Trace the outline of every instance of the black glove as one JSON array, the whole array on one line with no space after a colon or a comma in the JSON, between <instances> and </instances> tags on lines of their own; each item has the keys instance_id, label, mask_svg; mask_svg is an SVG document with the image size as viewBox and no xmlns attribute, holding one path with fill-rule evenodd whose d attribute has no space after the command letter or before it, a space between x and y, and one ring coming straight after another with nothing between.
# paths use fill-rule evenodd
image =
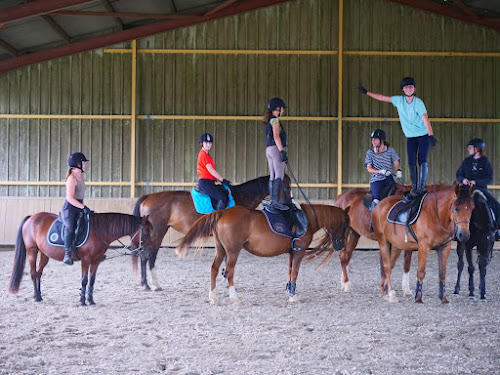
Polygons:
<instances>
[{"instance_id":1,"label":"black glove","mask_svg":"<svg viewBox=\"0 0 500 375\"><path fill-rule=\"evenodd\" d=\"M429 138L431 146L435 146L437 145L437 141L435 137L433 136L435 135L430 135Z\"/></svg>"},{"instance_id":2,"label":"black glove","mask_svg":"<svg viewBox=\"0 0 500 375\"><path fill-rule=\"evenodd\" d=\"M368 92L368 90L360 83L359 82L358 89L361 93L366 95Z\"/></svg>"},{"instance_id":3,"label":"black glove","mask_svg":"<svg viewBox=\"0 0 500 375\"><path fill-rule=\"evenodd\" d=\"M85 215L90 215L92 212L86 205L83 209L84 216Z\"/></svg>"},{"instance_id":4,"label":"black glove","mask_svg":"<svg viewBox=\"0 0 500 375\"><path fill-rule=\"evenodd\" d=\"M280 152L281 156L281 161L287 163L288 161L288 156L286 151L285 150L281 150Z\"/></svg>"},{"instance_id":5,"label":"black glove","mask_svg":"<svg viewBox=\"0 0 500 375\"><path fill-rule=\"evenodd\" d=\"M229 180L225 179L223 179L221 183L224 185L225 185L229 187L231 186L231 182Z\"/></svg>"}]
</instances>

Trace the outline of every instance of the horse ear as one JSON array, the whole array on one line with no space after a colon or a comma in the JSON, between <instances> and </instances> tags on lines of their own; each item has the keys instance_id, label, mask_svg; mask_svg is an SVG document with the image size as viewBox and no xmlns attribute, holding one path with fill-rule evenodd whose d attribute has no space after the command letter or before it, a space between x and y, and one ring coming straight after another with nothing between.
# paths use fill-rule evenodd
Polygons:
<instances>
[{"instance_id":1,"label":"horse ear","mask_svg":"<svg viewBox=\"0 0 500 375\"><path fill-rule=\"evenodd\" d=\"M351 207L349 206L344 209L344 210L346 214L348 214L350 210Z\"/></svg>"},{"instance_id":2,"label":"horse ear","mask_svg":"<svg viewBox=\"0 0 500 375\"><path fill-rule=\"evenodd\" d=\"M472 197L472 194L475 189L475 185L472 185L469 190L469 193Z\"/></svg>"}]
</instances>

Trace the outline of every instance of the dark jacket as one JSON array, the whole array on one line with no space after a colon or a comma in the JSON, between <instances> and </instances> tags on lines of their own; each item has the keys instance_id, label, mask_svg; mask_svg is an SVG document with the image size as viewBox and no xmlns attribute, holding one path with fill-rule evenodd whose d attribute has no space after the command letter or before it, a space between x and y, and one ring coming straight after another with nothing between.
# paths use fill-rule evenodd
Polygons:
<instances>
[{"instance_id":1,"label":"dark jacket","mask_svg":"<svg viewBox=\"0 0 500 375\"><path fill-rule=\"evenodd\" d=\"M476 184L476 188L481 189L487 189L487 185L493 183L493 174L492 167L487 157L483 156L478 159L474 159L473 155L465 158L456 173L456 178L459 183L463 183L463 179L474 180Z\"/></svg>"}]
</instances>

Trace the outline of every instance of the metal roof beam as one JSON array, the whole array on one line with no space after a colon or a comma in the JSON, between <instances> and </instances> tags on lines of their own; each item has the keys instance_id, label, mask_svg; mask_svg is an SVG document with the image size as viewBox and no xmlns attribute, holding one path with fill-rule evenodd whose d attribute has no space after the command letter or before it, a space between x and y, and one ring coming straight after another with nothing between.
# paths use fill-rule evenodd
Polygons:
<instances>
[{"instance_id":1,"label":"metal roof beam","mask_svg":"<svg viewBox=\"0 0 500 375\"><path fill-rule=\"evenodd\" d=\"M115 13L115 11L112 5L109 0L103 0L104 4L106 8L109 12ZM120 17L114 17L115 22L120 27L120 31L124 29L124 25Z\"/></svg>"},{"instance_id":2,"label":"metal roof beam","mask_svg":"<svg viewBox=\"0 0 500 375\"><path fill-rule=\"evenodd\" d=\"M238 0L229 0L219 6L205 13L206 16L208 16L216 13L230 6L236 2Z\"/></svg>"},{"instance_id":3,"label":"metal roof beam","mask_svg":"<svg viewBox=\"0 0 500 375\"><path fill-rule=\"evenodd\" d=\"M46 15L41 15L42 19L47 23L48 23L51 28L68 43L71 43L71 38L51 17Z\"/></svg>"},{"instance_id":4,"label":"metal roof beam","mask_svg":"<svg viewBox=\"0 0 500 375\"><path fill-rule=\"evenodd\" d=\"M0 48L4 49L5 50L10 54L13 56L17 56L18 55L18 51L12 46L6 42L1 39L0 40Z\"/></svg>"},{"instance_id":5,"label":"metal roof beam","mask_svg":"<svg viewBox=\"0 0 500 375\"><path fill-rule=\"evenodd\" d=\"M4 9L0 13L0 23L5 23L50 13L58 10L96 1L98 0L37 0L28 3L19 5Z\"/></svg>"},{"instance_id":6,"label":"metal roof beam","mask_svg":"<svg viewBox=\"0 0 500 375\"><path fill-rule=\"evenodd\" d=\"M465 22L472 23L491 28L498 30L500 30L500 25L497 18L493 18L491 19L479 16L475 17L470 16L459 9L446 5L442 5L429 0L387 0L389 1L401 4L412 7L418 9L427 11L458 19Z\"/></svg>"},{"instance_id":7,"label":"metal roof beam","mask_svg":"<svg viewBox=\"0 0 500 375\"><path fill-rule=\"evenodd\" d=\"M106 12L99 12L77 11L59 11L52 13L52 15L63 16L84 16L95 17L134 18L140 18L163 19L185 19L202 16L202 14L192 15L170 14L146 13L128 13Z\"/></svg>"},{"instance_id":8,"label":"metal roof beam","mask_svg":"<svg viewBox=\"0 0 500 375\"><path fill-rule=\"evenodd\" d=\"M147 25L133 28L116 33L106 35L87 40L74 43L1 61L0 62L0 74L28 65L78 53L108 46L114 44L141 38L175 29L192 25L249 11L290 1L291 0L248 0L238 2L233 6L222 10L213 15L193 18L162 21Z\"/></svg>"}]
</instances>

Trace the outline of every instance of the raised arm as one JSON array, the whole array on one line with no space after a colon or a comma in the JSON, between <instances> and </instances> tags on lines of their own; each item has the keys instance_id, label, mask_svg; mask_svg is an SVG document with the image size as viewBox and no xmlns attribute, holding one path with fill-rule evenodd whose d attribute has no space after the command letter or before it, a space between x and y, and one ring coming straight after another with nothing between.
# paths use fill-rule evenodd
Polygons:
<instances>
[{"instance_id":1,"label":"raised arm","mask_svg":"<svg viewBox=\"0 0 500 375\"><path fill-rule=\"evenodd\" d=\"M380 101L385 102L392 103L391 98L392 97L377 93L376 93L369 91L360 83L358 87L358 89L360 92L373 98Z\"/></svg>"}]
</instances>

